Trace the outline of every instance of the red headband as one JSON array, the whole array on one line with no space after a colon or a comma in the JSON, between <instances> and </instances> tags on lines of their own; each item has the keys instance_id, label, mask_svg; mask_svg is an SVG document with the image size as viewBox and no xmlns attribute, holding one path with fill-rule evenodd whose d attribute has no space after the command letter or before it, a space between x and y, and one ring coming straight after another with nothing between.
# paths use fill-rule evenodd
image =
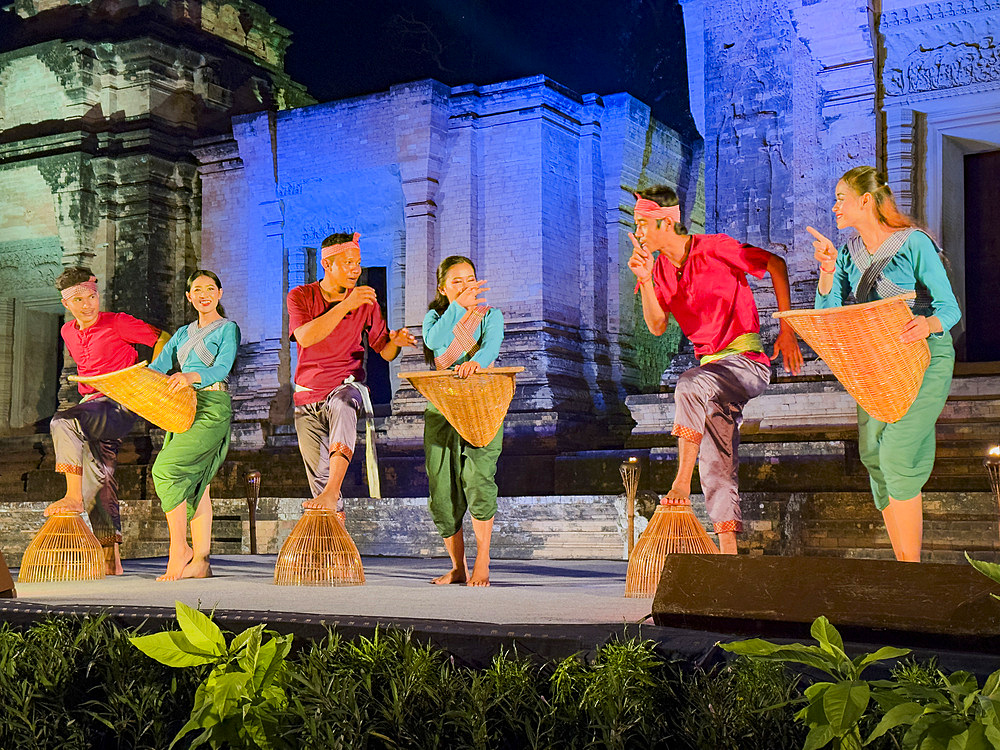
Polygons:
<instances>
[{"instance_id":1,"label":"red headband","mask_svg":"<svg viewBox=\"0 0 1000 750\"><path fill-rule=\"evenodd\" d=\"M97 278L91 275L88 280L67 288L61 291L61 297L64 301L69 299L76 295L90 293L88 292L98 293Z\"/></svg>"},{"instance_id":2,"label":"red headband","mask_svg":"<svg viewBox=\"0 0 1000 750\"><path fill-rule=\"evenodd\" d=\"M634 209L634 216L653 219L664 219L668 218L675 222L680 222L681 217L679 205L663 207L651 200L637 196L637 200Z\"/></svg>"},{"instance_id":3,"label":"red headband","mask_svg":"<svg viewBox=\"0 0 1000 750\"><path fill-rule=\"evenodd\" d=\"M359 244L360 234L355 232L351 241L323 247L321 253L321 261L350 250L355 249L360 250Z\"/></svg>"}]
</instances>

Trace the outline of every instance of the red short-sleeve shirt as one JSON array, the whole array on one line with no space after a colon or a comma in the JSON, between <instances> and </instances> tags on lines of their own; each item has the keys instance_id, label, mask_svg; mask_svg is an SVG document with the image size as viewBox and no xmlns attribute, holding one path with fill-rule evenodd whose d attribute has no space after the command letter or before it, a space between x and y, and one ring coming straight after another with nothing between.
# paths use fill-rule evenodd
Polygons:
<instances>
[{"instance_id":1,"label":"red short-sleeve shirt","mask_svg":"<svg viewBox=\"0 0 1000 750\"><path fill-rule=\"evenodd\" d=\"M99 312L97 321L82 331L75 320L65 323L61 329L61 335L71 356L76 364L79 376L98 375L119 370L135 364L139 354L131 344L155 345L160 333L158 329L125 313ZM96 392L92 386L81 383L77 385L80 393L85 394Z\"/></svg>"},{"instance_id":2,"label":"red short-sleeve shirt","mask_svg":"<svg viewBox=\"0 0 1000 750\"><path fill-rule=\"evenodd\" d=\"M353 375L358 382L365 380L363 335L366 331L370 348L378 354L389 341L387 325L377 304L366 304L347 313L330 335L309 347L298 345L295 384L310 390L296 390L294 397L296 406L314 403L322 400L348 377ZM287 297L290 336L294 341L294 330L329 311L337 303L324 300L319 281L291 289Z\"/></svg>"},{"instance_id":3,"label":"red short-sleeve shirt","mask_svg":"<svg viewBox=\"0 0 1000 750\"><path fill-rule=\"evenodd\" d=\"M759 316L746 274L761 278L765 275L771 252L739 242L729 236L721 235L692 235L689 255L679 270L662 254L656 258L653 277L658 302L665 311L673 315L682 331L694 344L696 356L700 357L719 352L739 336L760 330ZM745 353L748 357L769 366L770 361L765 353Z\"/></svg>"}]
</instances>

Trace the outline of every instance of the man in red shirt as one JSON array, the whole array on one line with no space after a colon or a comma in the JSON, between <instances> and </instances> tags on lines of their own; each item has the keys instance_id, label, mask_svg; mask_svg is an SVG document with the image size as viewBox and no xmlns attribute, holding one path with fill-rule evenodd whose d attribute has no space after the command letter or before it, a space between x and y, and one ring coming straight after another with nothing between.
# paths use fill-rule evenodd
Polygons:
<instances>
[{"instance_id":1,"label":"man in red shirt","mask_svg":"<svg viewBox=\"0 0 1000 750\"><path fill-rule=\"evenodd\" d=\"M124 407L82 382L78 387L83 398L79 404L56 413L49 422L55 453L56 471L65 475L67 488L65 496L46 507L45 516L61 511L83 512L86 503L92 528L105 551L108 575L122 574L119 546L122 541L120 511L114 472L122 439L132 428L136 416ZM62 325L61 334L80 375L99 375L128 367L136 362L138 355L132 344L137 343L155 347L154 354L167 342L169 335L127 314L101 312L97 281L88 268L74 267L66 270L56 279L55 286L61 293L63 304L75 319Z\"/></svg>"},{"instance_id":2,"label":"man in red shirt","mask_svg":"<svg viewBox=\"0 0 1000 750\"><path fill-rule=\"evenodd\" d=\"M802 356L792 328L783 320L771 357L765 354L759 336L759 315L745 274L760 278L770 274L779 311L790 309L790 291L785 261L775 254L737 241L726 235L689 235L681 220L678 197L670 187L658 186L639 194L635 209L636 233L630 236L635 250L627 263L637 278L646 325L655 336L664 334L671 313L684 334L693 342L700 364L680 375L675 391L675 418L672 433L678 440L678 472L666 499L680 499L688 497L696 461L707 508L723 553L737 554L736 534L743 530L738 491L738 456L739 432L744 404L763 392L770 380L770 362L782 355L785 369L797 374L802 364Z\"/></svg>"},{"instance_id":3,"label":"man in red shirt","mask_svg":"<svg viewBox=\"0 0 1000 750\"><path fill-rule=\"evenodd\" d=\"M324 275L322 280L294 288L287 295L290 337L299 345L294 382L295 424L298 441L313 499L304 501L303 506L308 509L335 510L343 522L345 514L341 486L355 448L358 415L369 398L364 384L365 337L370 348L387 361L394 360L402 346L415 346L416 340L405 328L389 332L379 307L374 288L356 285L361 272L359 234L333 234L322 241L321 259ZM369 450L369 485L378 478Z\"/></svg>"}]
</instances>

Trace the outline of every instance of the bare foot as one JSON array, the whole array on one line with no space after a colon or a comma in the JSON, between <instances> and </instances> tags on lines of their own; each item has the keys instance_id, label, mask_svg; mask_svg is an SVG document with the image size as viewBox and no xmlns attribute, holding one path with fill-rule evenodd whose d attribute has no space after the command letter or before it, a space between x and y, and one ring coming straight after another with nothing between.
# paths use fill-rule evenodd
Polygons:
<instances>
[{"instance_id":1,"label":"bare foot","mask_svg":"<svg viewBox=\"0 0 1000 750\"><path fill-rule=\"evenodd\" d=\"M75 497L65 496L47 506L43 513L47 517L61 512L66 513L70 512L83 513L84 510L82 497Z\"/></svg>"},{"instance_id":2,"label":"bare foot","mask_svg":"<svg viewBox=\"0 0 1000 750\"><path fill-rule=\"evenodd\" d=\"M185 566L180 576L181 579L194 578L205 578L212 577L212 572L209 558L204 558L194 559Z\"/></svg>"},{"instance_id":3,"label":"bare foot","mask_svg":"<svg viewBox=\"0 0 1000 750\"><path fill-rule=\"evenodd\" d=\"M177 580L181 577L184 570L193 557L193 551L191 547L186 546L181 550L171 550L168 559L168 563L166 571L163 575L156 578L157 581L173 581Z\"/></svg>"},{"instance_id":4,"label":"bare foot","mask_svg":"<svg viewBox=\"0 0 1000 750\"><path fill-rule=\"evenodd\" d=\"M718 535L719 546L721 554L737 555L738 553L737 541L735 532L720 532Z\"/></svg>"},{"instance_id":5,"label":"bare foot","mask_svg":"<svg viewBox=\"0 0 1000 750\"><path fill-rule=\"evenodd\" d=\"M490 585L489 569L490 561L490 557L479 554L478 553L471 578L468 581L467 585L477 587L485 587Z\"/></svg>"},{"instance_id":6,"label":"bare foot","mask_svg":"<svg viewBox=\"0 0 1000 750\"><path fill-rule=\"evenodd\" d=\"M111 546L103 547L105 557L106 569L106 575L123 575L123 570L120 557L119 545L116 543Z\"/></svg>"},{"instance_id":7,"label":"bare foot","mask_svg":"<svg viewBox=\"0 0 1000 750\"><path fill-rule=\"evenodd\" d=\"M336 512L339 499L339 494L335 492L325 490L314 498L309 499L302 501L302 507L306 509Z\"/></svg>"},{"instance_id":8,"label":"bare foot","mask_svg":"<svg viewBox=\"0 0 1000 750\"><path fill-rule=\"evenodd\" d=\"M468 573L467 569L454 568L447 573L436 578L432 579L431 583L437 585L466 583L468 577Z\"/></svg>"}]
</instances>

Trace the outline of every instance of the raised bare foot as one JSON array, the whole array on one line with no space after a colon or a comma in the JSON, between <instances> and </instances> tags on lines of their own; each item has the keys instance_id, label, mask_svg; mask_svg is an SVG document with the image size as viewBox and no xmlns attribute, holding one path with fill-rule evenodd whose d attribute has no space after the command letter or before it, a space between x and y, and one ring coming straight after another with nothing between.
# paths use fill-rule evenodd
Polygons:
<instances>
[{"instance_id":1,"label":"raised bare foot","mask_svg":"<svg viewBox=\"0 0 1000 750\"><path fill-rule=\"evenodd\" d=\"M447 573L436 578L432 579L431 583L436 585L453 584L458 584L465 583L468 577L468 573L467 569L453 568Z\"/></svg>"},{"instance_id":2,"label":"raised bare foot","mask_svg":"<svg viewBox=\"0 0 1000 750\"><path fill-rule=\"evenodd\" d=\"M186 565L180 577L181 579L194 578L205 578L212 577L212 572L209 557L194 559Z\"/></svg>"},{"instance_id":3,"label":"raised bare foot","mask_svg":"<svg viewBox=\"0 0 1000 750\"><path fill-rule=\"evenodd\" d=\"M302 503L303 508L313 510L320 510L333 512L337 511L339 497L338 493L325 490L314 498L304 500Z\"/></svg>"},{"instance_id":4,"label":"raised bare foot","mask_svg":"<svg viewBox=\"0 0 1000 750\"><path fill-rule=\"evenodd\" d=\"M481 555L477 555L476 561L474 566L472 575L467 584L470 586L481 587L490 586L490 581L489 572L490 558Z\"/></svg>"},{"instance_id":5,"label":"raised bare foot","mask_svg":"<svg viewBox=\"0 0 1000 750\"><path fill-rule=\"evenodd\" d=\"M106 575L123 575L123 570L120 557L119 546L116 542L114 545L102 548L105 555L106 571Z\"/></svg>"},{"instance_id":6,"label":"raised bare foot","mask_svg":"<svg viewBox=\"0 0 1000 750\"><path fill-rule=\"evenodd\" d=\"M163 575L156 578L157 581L174 581L180 579L184 570L193 557L193 551L191 547L187 546L181 550L171 550L168 559L168 563L166 571Z\"/></svg>"},{"instance_id":7,"label":"raised bare foot","mask_svg":"<svg viewBox=\"0 0 1000 750\"><path fill-rule=\"evenodd\" d=\"M70 512L83 513L84 510L82 498L64 496L64 497L48 505L43 512L46 517L62 512Z\"/></svg>"}]
</instances>

